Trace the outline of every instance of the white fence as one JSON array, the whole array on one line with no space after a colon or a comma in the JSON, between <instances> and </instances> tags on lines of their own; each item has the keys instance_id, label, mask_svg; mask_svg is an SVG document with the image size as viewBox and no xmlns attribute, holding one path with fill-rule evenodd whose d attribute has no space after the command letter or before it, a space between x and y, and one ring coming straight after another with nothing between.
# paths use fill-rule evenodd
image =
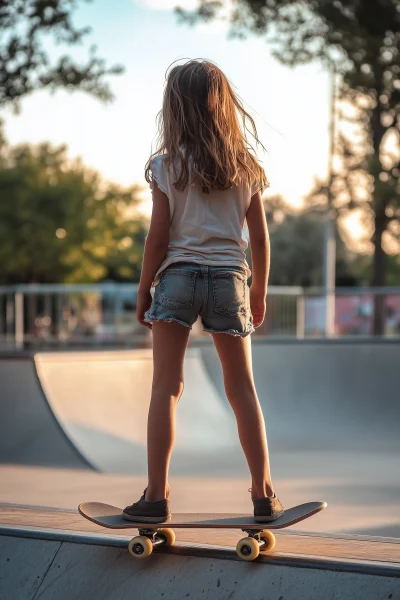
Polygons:
<instances>
[{"instance_id":1,"label":"white fence","mask_svg":"<svg viewBox=\"0 0 400 600\"><path fill-rule=\"evenodd\" d=\"M56 346L129 346L148 342L148 330L138 325L135 316L137 284L122 284L107 283L96 285L27 285L0 287L0 349ZM307 290L296 287L271 287L268 292L266 319L254 335L258 337L279 338L285 337L294 338L325 337L326 300L320 290ZM372 336L375 307L382 311L383 335L389 337L400 336L400 287L392 288L338 288L334 298L335 322L334 337ZM198 323L194 328L193 336L206 337ZM382 301L376 302L378 296Z\"/></svg>"}]
</instances>

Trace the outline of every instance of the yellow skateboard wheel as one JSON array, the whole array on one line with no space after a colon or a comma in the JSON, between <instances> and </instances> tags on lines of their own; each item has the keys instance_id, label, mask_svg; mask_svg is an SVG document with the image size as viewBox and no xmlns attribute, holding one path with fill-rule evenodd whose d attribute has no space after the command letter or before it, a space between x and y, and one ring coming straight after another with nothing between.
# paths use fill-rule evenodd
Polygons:
<instances>
[{"instance_id":1,"label":"yellow skateboard wheel","mask_svg":"<svg viewBox=\"0 0 400 600\"><path fill-rule=\"evenodd\" d=\"M157 535L164 538L166 540L165 541L164 545L168 547L173 546L175 542L176 538L175 533L172 529L168 528L162 528L157 531Z\"/></svg>"},{"instance_id":2,"label":"yellow skateboard wheel","mask_svg":"<svg viewBox=\"0 0 400 600\"><path fill-rule=\"evenodd\" d=\"M272 551L275 546L276 542L276 540L275 536L272 531L268 530L267 530L260 532L260 539L264 541L265 545L260 550L264 552L269 551L267 552Z\"/></svg>"},{"instance_id":3,"label":"yellow skateboard wheel","mask_svg":"<svg viewBox=\"0 0 400 600\"><path fill-rule=\"evenodd\" d=\"M259 556L260 550L257 540L251 537L241 538L238 543L236 547L236 552L240 558L246 561L250 561L254 560Z\"/></svg>"},{"instance_id":4,"label":"yellow skateboard wheel","mask_svg":"<svg viewBox=\"0 0 400 600\"><path fill-rule=\"evenodd\" d=\"M153 550L153 545L151 540L145 536L136 536L130 540L128 547L128 551L133 557L142 559L150 556Z\"/></svg>"}]
</instances>

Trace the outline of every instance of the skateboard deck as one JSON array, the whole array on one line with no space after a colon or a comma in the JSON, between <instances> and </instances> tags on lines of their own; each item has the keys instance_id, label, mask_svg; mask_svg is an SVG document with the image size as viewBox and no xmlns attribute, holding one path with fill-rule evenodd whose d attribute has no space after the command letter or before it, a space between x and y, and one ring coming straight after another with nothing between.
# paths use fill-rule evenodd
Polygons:
<instances>
[{"instance_id":1,"label":"skateboard deck","mask_svg":"<svg viewBox=\"0 0 400 600\"><path fill-rule=\"evenodd\" d=\"M173 514L170 521L162 523L154 523L127 521L123 517L121 508L97 502L84 502L79 505L78 510L83 517L103 527L114 529L138 529L140 535L130 541L128 547L130 553L140 559L150 555L154 547L158 545L172 546L176 538L171 528L210 529L238 529L248 533L248 537L239 541L236 549L239 556L245 560L254 560L258 555L260 551L272 550L275 544L275 537L271 530L286 528L310 517L327 507L326 502L310 502L286 509L284 514L275 521L260 523L256 523L252 515L229 513L181 513Z\"/></svg>"},{"instance_id":2,"label":"skateboard deck","mask_svg":"<svg viewBox=\"0 0 400 600\"><path fill-rule=\"evenodd\" d=\"M94 502L86 502L79 505L78 510L83 517L104 527L114 529L156 529L167 526L171 528L209 528L246 529L263 530L264 528L277 529L288 527L309 517L322 510L327 506L325 502L310 502L287 509L283 516L272 522L256 523L252 515L247 515L231 513L181 513L173 514L170 522L158 523L151 523L128 521L123 518L122 509L111 505Z\"/></svg>"}]
</instances>

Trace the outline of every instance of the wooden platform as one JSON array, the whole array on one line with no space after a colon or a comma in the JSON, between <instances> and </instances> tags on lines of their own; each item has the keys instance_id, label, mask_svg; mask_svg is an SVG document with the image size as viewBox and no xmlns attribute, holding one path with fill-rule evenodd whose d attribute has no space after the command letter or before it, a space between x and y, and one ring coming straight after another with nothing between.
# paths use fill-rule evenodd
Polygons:
<instances>
[{"instance_id":1,"label":"wooden platform","mask_svg":"<svg viewBox=\"0 0 400 600\"><path fill-rule=\"evenodd\" d=\"M400 567L400 539L340 534L317 534L292 530L276 531L277 546L270 556L287 556L352 561L367 561L372 564L377 562ZM109 536L111 545L111 539L130 540L132 534L108 530L82 518L77 511L69 511L41 508L21 507L0 505L0 526L5 525L7 529L16 528L47 529L98 536L105 538ZM242 533L232 530L217 530L213 531L196 529L181 529L177 532L177 542L189 542L193 544L217 545L231 548L235 546Z\"/></svg>"}]
</instances>

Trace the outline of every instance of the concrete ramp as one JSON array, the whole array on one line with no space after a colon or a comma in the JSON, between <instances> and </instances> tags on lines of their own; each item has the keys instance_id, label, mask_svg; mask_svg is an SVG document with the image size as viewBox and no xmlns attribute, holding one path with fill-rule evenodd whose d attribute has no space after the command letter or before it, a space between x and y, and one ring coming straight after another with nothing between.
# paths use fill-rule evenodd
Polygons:
<instances>
[{"instance_id":1,"label":"concrete ramp","mask_svg":"<svg viewBox=\"0 0 400 600\"><path fill-rule=\"evenodd\" d=\"M55 353L37 354L34 358L38 376L53 414L67 436L83 456L100 471L110 473L146 474L146 435L148 407L151 393L153 364L151 350ZM184 367L185 388L177 412L177 436L171 473L187 474L200 473L234 472L239 451L235 424L228 408L219 396L204 367L198 349L188 349Z\"/></svg>"},{"instance_id":2,"label":"concrete ramp","mask_svg":"<svg viewBox=\"0 0 400 600\"><path fill-rule=\"evenodd\" d=\"M60 467L72 469L86 469L91 468L90 463L79 452L60 426L51 409L44 394L36 373L36 368L31 358L13 358L0 359L0 462L8 464L38 465L49 467Z\"/></svg>"},{"instance_id":3,"label":"concrete ramp","mask_svg":"<svg viewBox=\"0 0 400 600\"><path fill-rule=\"evenodd\" d=\"M399 599L399 565L358 561L330 561L304 556L293 557L276 554L272 557L262 557L250 564L237 560L234 552L213 547L192 547L181 544L179 548L166 551L158 550L147 560L135 560L128 554L124 540L57 533L51 534L45 532L39 537L29 531L0 536L0 597L9 600L66 600L86 598L121 600L128 598L147 598L223 600L230 598L237 600L270 598L284 600L375 600L379 598Z\"/></svg>"},{"instance_id":4,"label":"concrete ramp","mask_svg":"<svg viewBox=\"0 0 400 600\"><path fill-rule=\"evenodd\" d=\"M381 532L385 535L399 535L398 503L400 475L398 467L400 407L398 385L400 366L399 343L349 343L344 342L262 343L253 340L253 364L258 393L266 419L273 478L282 501L287 505L322 498L346 517L346 526L340 520L336 527L361 532ZM151 350L105 352L43 353L31 358L0 359L0 463L6 463L87 469L89 465L105 473L132 474L146 479L146 423L152 376ZM222 485L230 480L246 478L240 485L247 489L248 471L240 446L232 413L225 398L220 364L214 348L208 343L197 348L189 348L185 365L185 390L177 412L177 440L171 467L171 475L191 479L192 483L202 477L210 479L209 498L217 498ZM365 508L361 517L360 506Z\"/></svg>"},{"instance_id":5,"label":"concrete ramp","mask_svg":"<svg viewBox=\"0 0 400 600\"><path fill-rule=\"evenodd\" d=\"M387 341L373 342L320 341L260 343L252 340L253 368L257 390L266 421L269 440L273 451L286 452L313 451L318 452L331 451L400 453L400 437L399 433L400 411L399 377L400 369L400 343ZM203 362L211 379L218 390L220 397L225 397L221 370L215 350L211 345L204 345L201 349Z\"/></svg>"}]
</instances>

